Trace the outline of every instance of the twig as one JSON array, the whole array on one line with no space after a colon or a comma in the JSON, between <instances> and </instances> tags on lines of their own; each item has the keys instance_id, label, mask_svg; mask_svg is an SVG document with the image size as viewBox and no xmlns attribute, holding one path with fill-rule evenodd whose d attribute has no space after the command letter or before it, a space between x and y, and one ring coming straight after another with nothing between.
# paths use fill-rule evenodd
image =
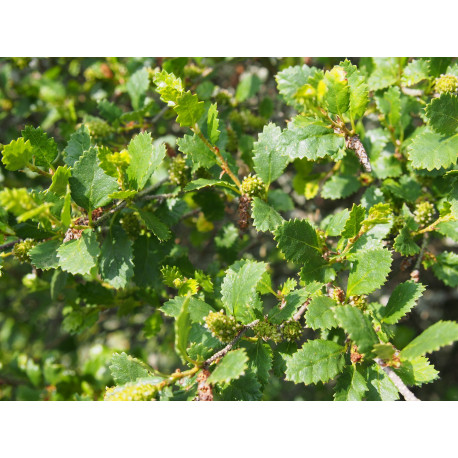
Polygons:
<instances>
[{"instance_id":1,"label":"twig","mask_svg":"<svg viewBox=\"0 0 458 458\"><path fill-rule=\"evenodd\" d=\"M98 227L108 219L115 213L126 207L127 203L126 201L123 201L104 214L94 222L93 227Z\"/></svg>"},{"instance_id":2,"label":"twig","mask_svg":"<svg viewBox=\"0 0 458 458\"><path fill-rule=\"evenodd\" d=\"M409 389L391 367L384 365L383 361L379 358L376 358L375 361L383 370L386 374L391 380L394 384L398 390L403 396L406 401L420 401Z\"/></svg>"},{"instance_id":3,"label":"twig","mask_svg":"<svg viewBox=\"0 0 458 458\"><path fill-rule=\"evenodd\" d=\"M294 321L298 321L305 312L311 300L311 298L308 298L298 311L293 317L293 319Z\"/></svg>"},{"instance_id":4,"label":"twig","mask_svg":"<svg viewBox=\"0 0 458 458\"><path fill-rule=\"evenodd\" d=\"M0 245L0 252L2 252L8 250L10 248L11 248L17 243L21 241L20 239L14 241L6 243L7 244Z\"/></svg>"},{"instance_id":5,"label":"twig","mask_svg":"<svg viewBox=\"0 0 458 458\"><path fill-rule=\"evenodd\" d=\"M405 94L406 95L414 97L420 97L423 95L423 91L418 89L412 89L405 87L401 87L401 92Z\"/></svg>"},{"instance_id":6,"label":"twig","mask_svg":"<svg viewBox=\"0 0 458 458\"><path fill-rule=\"evenodd\" d=\"M200 130L197 124L191 129L200 138L210 151L212 151L219 160L220 161L220 165L222 169L232 180L240 191L241 188L241 183L237 176L232 172L228 164L224 158L219 150L219 148L212 145L210 143L205 137Z\"/></svg>"},{"instance_id":7,"label":"twig","mask_svg":"<svg viewBox=\"0 0 458 458\"><path fill-rule=\"evenodd\" d=\"M161 201L165 199L170 198L177 196L177 194L173 193L170 193L166 194L148 195L146 195L139 200L143 200L146 201L151 200L161 200Z\"/></svg>"},{"instance_id":8,"label":"twig","mask_svg":"<svg viewBox=\"0 0 458 458\"><path fill-rule=\"evenodd\" d=\"M421 247L420 252L417 259L413 269L411 273L411 279L416 282L418 283L419 282L419 278L421 263L428 241L429 235L429 233L425 233L422 243Z\"/></svg>"},{"instance_id":9,"label":"twig","mask_svg":"<svg viewBox=\"0 0 458 458\"><path fill-rule=\"evenodd\" d=\"M108 219L115 213L121 210L126 207L128 201L121 201L120 203L105 213L99 218L94 222L93 227L98 227ZM137 194L134 198L134 200L154 200L152 198L148 199L148 194L153 191L159 188L166 180L165 178L157 183L153 186L146 189ZM166 198L174 194L160 194L162 195L150 196L156 199L162 198Z\"/></svg>"},{"instance_id":10,"label":"twig","mask_svg":"<svg viewBox=\"0 0 458 458\"><path fill-rule=\"evenodd\" d=\"M256 320L244 326L229 344L221 350L216 353L205 361L202 367L206 368L212 363L218 359L226 355L233 347L247 330L255 326L260 320Z\"/></svg>"},{"instance_id":11,"label":"twig","mask_svg":"<svg viewBox=\"0 0 458 458\"><path fill-rule=\"evenodd\" d=\"M166 105L152 118L151 123L151 124L155 124L166 112L170 107L167 105Z\"/></svg>"}]
</instances>

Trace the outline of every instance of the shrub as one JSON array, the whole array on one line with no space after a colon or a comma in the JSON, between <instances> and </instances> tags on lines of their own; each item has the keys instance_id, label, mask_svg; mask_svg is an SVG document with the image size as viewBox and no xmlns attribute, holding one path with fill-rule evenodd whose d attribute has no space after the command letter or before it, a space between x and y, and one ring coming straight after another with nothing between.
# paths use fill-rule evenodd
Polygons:
<instances>
[{"instance_id":1,"label":"shrub","mask_svg":"<svg viewBox=\"0 0 458 458\"><path fill-rule=\"evenodd\" d=\"M406 317L438 278L446 292L458 285L457 228L458 64L447 58L382 58L301 63L298 59L258 59L248 60L175 58L171 59L116 59L4 60L0 65L4 132L2 156L4 186L0 192L0 231L3 268L0 339L6 351L0 357L3 399L210 400L252 400L286 398L292 382L299 397L307 385L317 385L306 396L317 399L354 400L414 400L423 393L416 387L436 380L439 374L426 356L458 340L458 322L418 313L414 327Z\"/></svg>"}]
</instances>

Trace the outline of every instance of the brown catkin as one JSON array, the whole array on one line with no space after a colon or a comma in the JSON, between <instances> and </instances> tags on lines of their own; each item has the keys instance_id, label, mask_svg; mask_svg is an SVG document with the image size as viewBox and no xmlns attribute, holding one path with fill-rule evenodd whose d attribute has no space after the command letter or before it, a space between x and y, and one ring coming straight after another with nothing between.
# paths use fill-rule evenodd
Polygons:
<instances>
[{"instance_id":1,"label":"brown catkin","mask_svg":"<svg viewBox=\"0 0 458 458\"><path fill-rule=\"evenodd\" d=\"M372 171L368 156L363 145L358 136L353 136L351 137L347 137L345 141L346 143L346 147L354 151L360 162L364 168L367 173Z\"/></svg>"}]
</instances>

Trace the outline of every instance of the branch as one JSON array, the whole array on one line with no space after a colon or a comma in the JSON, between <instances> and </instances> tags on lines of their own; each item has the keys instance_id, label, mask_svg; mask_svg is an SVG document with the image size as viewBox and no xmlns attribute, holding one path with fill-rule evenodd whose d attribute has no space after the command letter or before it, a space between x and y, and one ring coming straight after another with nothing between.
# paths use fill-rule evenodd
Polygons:
<instances>
[{"instance_id":1,"label":"branch","mask_svg":"<svg viewBox=\"0 0 458 458\"><path fill-rule=\"evenodd\" d=\"M386 374L391 380L394 384L398 390L403 396L406 401L420 401L409 389L391 367L384 365L383 361L379 358L376 358L375 361L383 370Z\"/></svg>"},{"instance_id":2,"label":"branch","mask_svg":"<svg viewBox=\"0 0 458 458\"><path fill-rule=\"evenodd\" d=\"M133 200L155 200L164 199L172 196L175 194L161 194L152 196L148 196L149 193L159 188L166 180L165 178L157 183L153 186L146 189L140 192L135 196ZM128 201L121 201L120 203L105 213L99 218L94 222L93 227L98 227L108 219L115 213L121 210L126 207Z\"/></svg>"},{"instance_id":3,"label":"branch","mask_svg":"<svg viewBox=\"0 0 458 458\"><path fill-rule=\"evenodd\" d=\"M222 169L232 180L240 191L241 188L241 183L237 176L232 172L228 164L220 152L218 147L212 146L202 133L199 128L197 124L191 130L201 139L210 151L214 153L219 160L221 164L220 165Z\"/></svg>"},{"instance_id":4,"label":"branch","mask_svg":"<svg viewBox=\"0 0 458 458\"><path fill-rule=\"evenodd\" d=\"M294 322L295 321L298 321L305 312L311 300L310 298L305 301L305 302L298 311L293 317Z\"/></svg>"},{"instance_id":5,"label":"branch","mask_svg":"<svg viewBox=\"0 0 458 458\"><path fill-rule=\"evenodd\" d=\"M10 248L11 248L17 243L21 241L19 238L18 240L17 240L0 245L0 252L2 252L8 250Z\"/></svg>"},{"instance_id":6,"label":"branch","mask_svg":"<svg viewBox=\"0 0 458 458\"><path fill-rule=\"evenodd\" d=\"M209 358L204 362L202 368L206 368L212 363L218 359L226 355L233 347L247 330L255 326L260 320L256 320L244 326L239 332L233 340L222 349Z\"/></svg>"}]
</instances>

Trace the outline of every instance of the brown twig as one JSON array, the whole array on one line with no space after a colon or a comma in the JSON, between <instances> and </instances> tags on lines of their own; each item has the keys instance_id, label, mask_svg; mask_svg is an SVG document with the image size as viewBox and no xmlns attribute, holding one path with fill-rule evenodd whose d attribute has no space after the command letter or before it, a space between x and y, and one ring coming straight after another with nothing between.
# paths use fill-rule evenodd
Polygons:
<instances>
[{"instance_id":1,"label":"brown twig","mask_svg":"<svg viewBox=\"0 0 458 458\"><path fill-rule=\"evenodd\" d=\"M375 362L379 365L394 384L398 390L402 395L406 401L420 401L409 389L391 367L384 365L383 361L379 358L375 358Z\"/></svg>"},{"instance_id":2,"label":"brown twig","mask_svg":"<svg viewBox=\"0 0 458 458\"><path fill-rule=\"evenodd\" d=\"M205 361L202 367L206 368L212 363L218 359L221 358L227 354L240 339L245 332L249 329L255 326L260 320L256 320L244 326L229 344L221 350L216 353Z\"/></svg>"},{"instance_id":3,"label":"brown twig","mask_svg":"<svg viewBox=\"0 0 458 458\"><path fill-rule=\"evenodd\" d=\"M310 304L311 298L310 298L305 301L305 302L296 313L293 317L294 322L295 321L298 321L305 312L309 304Z\"/></svg>"}]
</instances>

